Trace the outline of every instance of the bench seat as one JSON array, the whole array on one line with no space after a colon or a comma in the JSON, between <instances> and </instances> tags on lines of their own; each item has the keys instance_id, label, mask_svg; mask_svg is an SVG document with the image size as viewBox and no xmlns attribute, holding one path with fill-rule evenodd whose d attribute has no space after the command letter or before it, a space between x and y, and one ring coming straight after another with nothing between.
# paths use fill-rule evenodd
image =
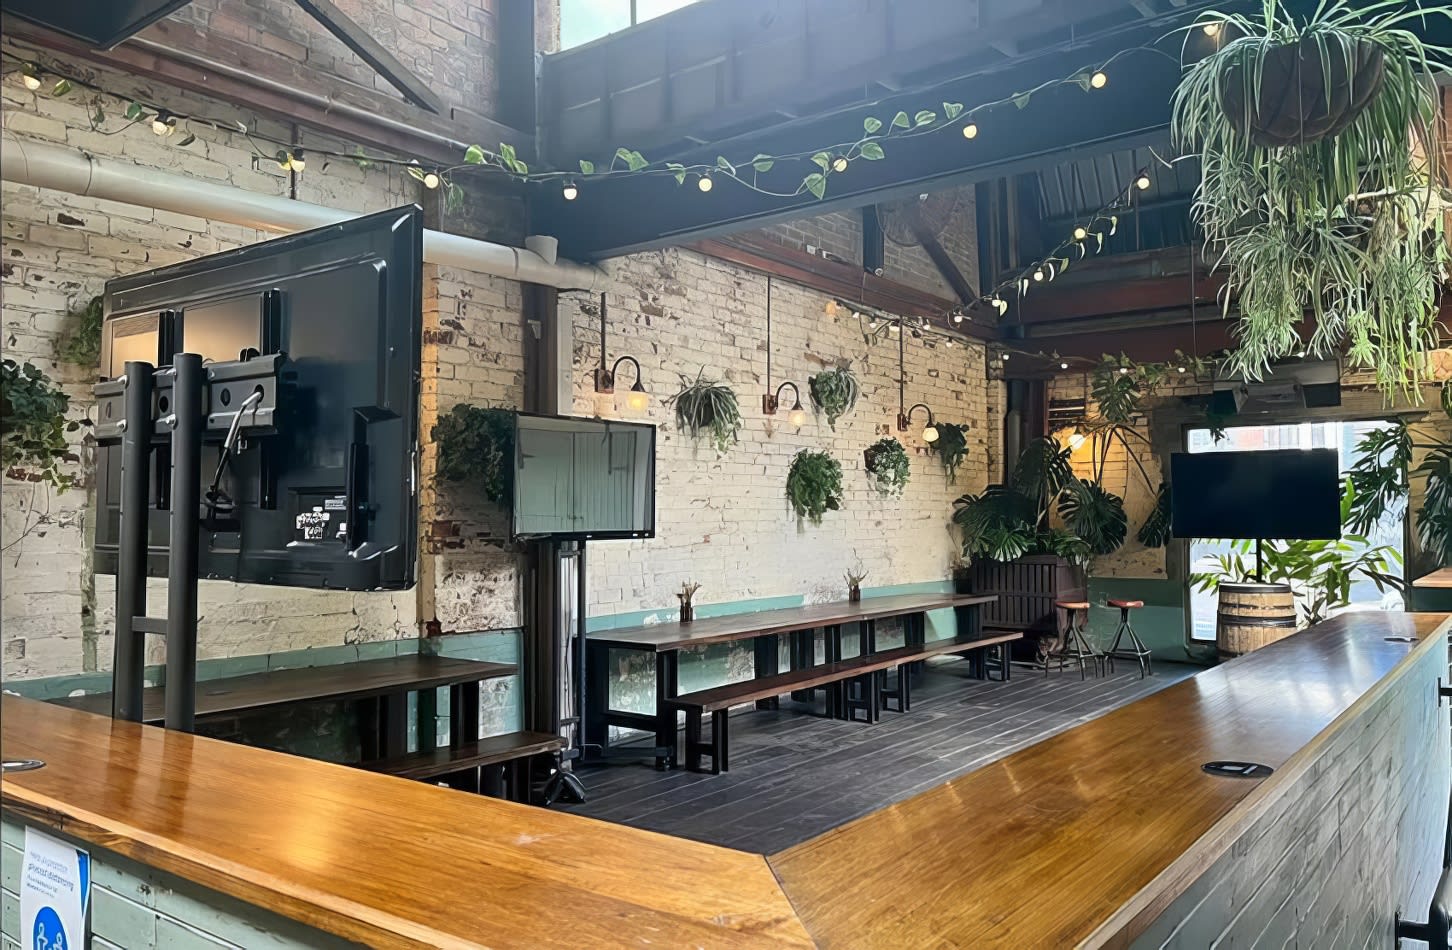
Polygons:
<instances>
[{"instance_id":1,"label":"bench seat","mask_svg":"<svg viewBox=\"0 0 1452 950\"><path fill-rule=\"evenodd\" d=\"M468 741L456 746L443 746L361 763L363 769L415 780L430 780L483 770L483 788L488 794L502 785L504 766L511 766L512 799L525 800L523 785L529 780L519 774L532 756L560 751L565 743L560 736L545 733L522 731ZM480 776L476 774L460 783L478 790Z\"/></svg>"},{"instance_id":2,"label":"bench seat","mask_svg":"<svg viewBox=\"0 0 1452 950\"><path fill-rule=\"evenodd\" d=\"M862 681L869 723L875 720L881 702L875 674L933 657L968 652L1000 645L1023 638L1021 632L1013 632L989 637L974 638L963 636L928 642L920 646L910 645L800 669L722 685L667 699L663 703L668 710L686 713L685 749L688 769L699 772L702 755L711 755L713 775L728 769L727 713L732 706L775 697L791 691L838 684L848 681ZM906 682L900 669L898 687L893 693L898 699L900 711L907 711L908 705ZM702 742L703 716L711 713L712 735L710 743Z\"/></svg>"}]
</instances>

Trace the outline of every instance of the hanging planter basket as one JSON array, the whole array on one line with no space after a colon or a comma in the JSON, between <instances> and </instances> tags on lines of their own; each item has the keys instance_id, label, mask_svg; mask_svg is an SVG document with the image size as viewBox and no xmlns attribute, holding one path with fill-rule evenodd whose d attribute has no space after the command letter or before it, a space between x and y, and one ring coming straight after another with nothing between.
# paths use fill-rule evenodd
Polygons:
<instances>
[{"instance_id":1,"label":"hanging planter basket","mask_svg":"<svg viewBox=\"0 0 1452 950\"><path fill-rule=\"evenodd\" d=\"M1330 34L1322 37L1308 36L1297 42L1275 46L1266 50L1248 49L1240 62L1222 73L1220 88L1221 107L1232 126L1258 146L1271 148L1310 143L1338 134L1350 126L1379 92L1386 75L1382 49L1369 41ZM1253 67L1259 59L1259 77Z\"/></svg>"}]
</instances>

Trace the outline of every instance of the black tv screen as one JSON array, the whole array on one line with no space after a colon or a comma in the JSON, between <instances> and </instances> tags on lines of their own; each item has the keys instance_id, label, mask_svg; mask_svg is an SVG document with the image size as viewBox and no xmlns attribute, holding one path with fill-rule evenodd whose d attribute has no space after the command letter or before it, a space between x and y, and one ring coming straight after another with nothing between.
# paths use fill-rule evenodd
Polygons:
<instances>
[{"instance_id":1,"label":"black tv screen","mask_svg":"<svg viewBox=\"0 0 1452 950\"><path fill-rule=\"evenodd\" d=\"M1242 539L1336 539L1341 536L1340 521L1341 478L1337 451L1331 449L1174 454L1171 459L1172 535L1181 538Z\"/></svg>"},{"instance_id":2,"label":"black tv screen","mask_svg":"<svg viewBox=\"0 0 1452 950\"><path fill-rule=\"evenodd\" d=\"M572 418L520 413L517 418L512 532L516 538L614 539L655 537L655 426L609 420Z\"/></svg>"},{"instance_id":3,"label":"black tv screen","mask_svg":"<svg viewBox=\"0 0 1452 950\"><path fill-rule=\"evenodd\" d=\"M202 529L199 571L205 577L273 585L358 590L407 588L414 582L417 539L417 462L422 288L422 209L409 206L107 282L105 290L101 374L118 378L127 359L168 366L177 352L197 353L210 362L237 361L245 355L284 353L275 435L251 439L228 463L221 486L235 504L235 517L221 530ZM121 447L108 444L98 449L98 516L95 541L97 571L116 573L119 520ZM147 570L153 577L166 574L169 513L165 496L170 477L164 443L153 453ZM202 451L204 490L217 467L220 439L210 438Z\"/></svg>"}]
</instances>

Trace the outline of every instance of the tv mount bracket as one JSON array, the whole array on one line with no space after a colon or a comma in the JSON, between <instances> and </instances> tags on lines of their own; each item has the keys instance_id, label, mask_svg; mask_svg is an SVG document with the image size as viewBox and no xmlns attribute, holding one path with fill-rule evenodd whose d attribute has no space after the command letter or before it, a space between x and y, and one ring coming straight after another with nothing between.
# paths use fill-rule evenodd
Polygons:
<instances>
[{"instance_id":1,"label":"tv mount bracket","mask_svg":"<svg viewBox=\"0 0 1452 950\"><path fill-rule=\"evenodd\" d=\"M275 435L285 354L268 354L231 362L204 364L200 355L184 353L174 356L172 366L158 368L144 361L126 361L122 377L95 385L98 419L94 434L100 445L121 445L122 461L116 595L115 657L113 667L113 718L142 722L146 633L166 635L166 665L164 726L190 733L195 723L196 654L200 532L203 525L201 451L204 443L223 444L222 466L240 438ZM153 449L169 448L170 473L167 608L165 619L146 615L150 470ZM208 493L209 519L216 516L215 490Z\"/></svg>"}]
</instances>

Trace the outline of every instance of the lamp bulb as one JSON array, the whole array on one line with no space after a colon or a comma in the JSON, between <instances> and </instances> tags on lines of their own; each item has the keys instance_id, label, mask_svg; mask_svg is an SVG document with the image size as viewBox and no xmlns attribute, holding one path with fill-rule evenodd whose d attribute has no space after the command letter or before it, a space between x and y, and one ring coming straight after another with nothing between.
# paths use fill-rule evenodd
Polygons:
<instances>
[{"instance_id":1,"label":"lamp bulb","mask_svg":"<svg viewBox=\"0 0 1452 950\"><path fill-rule=\"evenodd\" d=\"M702 175L698 181L698 187L701 192L708 192L712 190L713 186L713 181L709 175Z\"/></svg>"},{"instance_id":2,"label":"lamp bulb","mask_svg":"<svg viewBox=\"0 0 1452 950\"><path fill-rule=\"evenodd\" d=\"M799 405L789 411L787 418L789 425L799 428L805 425L806 421L806 411Z\"/></svg>"},{"instance_id":3,"label":"lamp bulb","mask_svg":"<svg viewBox=\"0 0 1452 950\"><path fill-rule=\"evenodd\" d=\"M171 134L173 127L168 117L164 113L160 113L151 121L151 129L156 136L165 136Z\"/></svg>"},{"instance_id":4,"label":"lamp bulb","mask_svg":"<svg viewBox=\"0 0 1452 950\"><path fill-rule=\"evenodd\" d=\"M1003 353L1001 357L1002 361L1007 361L1011 358L1009 353Z\"/></svg>"},{"instance_id":5,"label":"lamp bulb","mask_svg":"<svg viewBox=\"0 0 1452 950\"><path fill-rule=\"evenodd\" d=\"M1138 189L1142 191L1150 189L1151 184L1151 180L1148 174L1141 174L1136 180L1135 184Z\"/></svg>"},{"instance_id":6,"label":"lamp bulb","mask_svg":"<svg viewBox=\"0 0 1452 950\"><path fill-rule=\"evenodd\" d=\"M1203 25L1202 29L1205 35L1212 37L1218 36L1221 30L1221 24L1217 22L1211 22Z\"/></svg>"},{"instance_id":7,"label":"lamp bulb","mask_svg":"<svg viewBox=\"0 0 1452 950\"><path fill-rule=\"evenodd\" d=\"M965 316L960 312L954 312L951 319L954 324L961 324Z\"/></svg>"},{"instance_id":8,"label":"lamp bulb","mask_svg":"<svg viewBox=\"0 0 1452 950\"><path fill-rule=\"evenodd\" d=\"M633 413L644 413L649 405L650 398L648 393L642 390L631 390L626 393L625 400L626 408Z\"/></svg>"},{"instance_id":9,"label":"lamp bulb","mask_svg":"<svg viewBox=\"0 0 1452 950\"><path fill-rule=\"evenodd\" d=\"M23 83L28 90L35 91L40 89L42 83L39 77L30 73L26 73L22 78Z\"/></svg>"},{"instance_id":10,"label":"lamp bulb","mask_svg":"<svg viewBox=\"0 0 1452 950\"><path fill-rule=\"evenodd\" d=\"M1107 85L1108 77L1106 73L1102 71L1095 71L1090 78L1090 85L1095 89L1102 89Z\"/></svg>"},{"instance_id":11,"label":"lamp bulb","mask_svg":"<svg viewBox=\"0 0 1452 950\"><path fill-rule=\"evenodd\" d=\"M563 187L562 193L564 200L569 201L575 200L578 196L579 191L577 185L573 182L566 182Z\"/></svg>"},{"instance_id":12,"label":"lamp bulb","mask_svg":"<svg viewBox=\"0 0 1452 950\"><path fill-rule=\"evenodd\" d=\"M924 428L921 438L924 442L930 444L936 442L939 437L939 433L937 429L934 425L930 424Z\"/></svg>"},{"instance_id":13,"label":"lamp bulb","mask_svg":"<svg viewBox=\"0 0 1452 950\"><path fill-rule=\"evenodd\" d=\"M1059 365L1061 370L1066 370L1069 368L1069 364L1067 362L1061 361Z\"/></svg>"},{"instance_id":14,"label":"lamp bulb","mask_svg":"<svg viewBox=\"0 0 1452 950\"><path fill-rule=\"evenodd\" d=\"M1129 373L1129 367L1121 367L1119 371L1122 376Z\"/></svg>"},{"instance_id":15,"label":"lamp bulb","mask_svg":"<svg viewBox=\"0 0 1452 950\"><path fill-rule=\"evenodd\" d=\"M1086 239L1088 235L1087 229L1082 226L1074 228L1073 235L1074 240L1078 241L1082 241Z\"/></svg>"},{"instance_id":16,"label":"lamp bulb","mask_svg":"<svg viewBox=\"0 0 1452 950\"><path fill-rule=\"evenodd\" d=\"M970 140L975 138L978 134L978 128L976 123L970 122L963 127L962 133L965 138Z\"/></svg>"},{"instance_id":17,"label":"lamp bulb","mask_svg":"<svg viewBox=\"0 0 1452 950\"><path fill-rule=\"evenodd\" d=\"M1184 366L1177 366L1177 372L1182 374L1186 372L1187 368Z\"/></svg>"},{"instance_id":18,"label":"lamp bulb","mask_svg":"<svg viewBox=\"0 0 1452 950\"><path fill-rule=\"evenodd\" d=\"M849 166L848 159L844 156L839 156L834 159L832 166L833 170L838 173L845 172Z\"/></svg>"},{"instance_id":19,"label":"lamp bulb","mask_svg":"<svg viewBox=\"0 0 1452 950\"><path fill-rule=\"evenodd\" d=\"M1082 433L1076 431L1068 440L1068 445L1071 451L1077 451L1084 443L1087 437Z\"/></svg>"},{"instance_id":20,"label":"lamp bulb","mask_svg":"<svg viewBox=\"0 0 1452 950\"><path fill-rule=\"evenodd\" d=\"M440 183L440 177L435 173L431 172L426 174L423 180L425 187L431 190L437 189Z\"/></svg>"},{"instance_id":21,"label":"lamp bulb","mask_svg":"<svg viewBox=\"0 0 1452 950\"><path fill-rule=\"evenodd\" d=\"M840 304L835 300L828 300L824 306L824 311L826 315L833 318L837 317L840 311Z\"/></svg>"},{"instance_id":22,"label":"lamp bulb","mask_svg":"<svg viewBox=\"0 0 1452 950\"><path fill-rule=\"evenodd\" d=\"M1036 281L1043 281L1045 276L1043 269L1036 269L1033 273L1033 279Z\"/></svg>"}]
</instances>

